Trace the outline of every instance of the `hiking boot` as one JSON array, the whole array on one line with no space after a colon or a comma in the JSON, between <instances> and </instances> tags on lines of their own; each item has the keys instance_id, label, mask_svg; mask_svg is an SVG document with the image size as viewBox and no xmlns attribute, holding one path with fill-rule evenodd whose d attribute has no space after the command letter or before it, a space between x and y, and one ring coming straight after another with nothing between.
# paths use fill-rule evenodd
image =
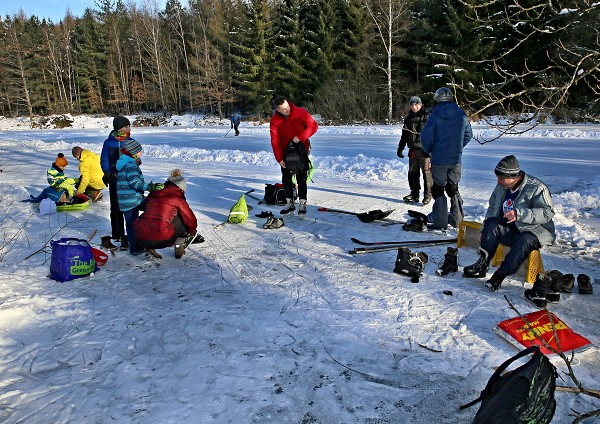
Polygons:
<instances>
[{"instance_id":1,"label":"hiking boot","mask_svg":"<svg viewBox=\"0 0 600 424\"><path fill-rule=\"evenodd\" d=\"M115 250L119 248L111 242L111 236L102 236L101 239L101 247L106 248L104 249Z\"/></svg>"},{"instance_id":2,"label":"hiking boot","mask_svg":"<svg viewBox=\"0 0 600 424\"><path fill-rule=\"evenodd\" d=\"M564 276L560 271L556 270L551 270L546 272L546 275L550 277L552 281L551 286L548 293L546 297L549 303L558 303L560 300L560 292L563 286L564 282Z\"/></svg>"},{"instance_id":3,"label":"hiking boot","mask_svg":"<svg viewBox=\"0 0 600 424\"><path fill-rule=\"evenodd\" d=\"M592 286L590 277L584 274L579 274L577 277L578 288L579 294L593 294L593 288Z\"/></svg>"},{"instance_id":4,"label":"hiking boot","mask_svg":"<svg viewBox=\"0 0 600 424\"><path fill-rule=\"evenodd\" d=\"M412 193L408 195L403 197L403 201L407 203L417 203L419 202L419 198L418 193L414 194Z\"/></svg>"},{"instance_id":5,"label":"hiking boot","mask_svg":"<svg viewBox=\"0 0 600 424\"><path fill-rule=\"evenodd\" d=\"M274 216L269 216L265 224L263 224L263 228L266 229L271 229L272 227L272 225L276 219Z\"/></svg>"},{"instance_id":6,"label":"hiking boot","mask_svg":"<svg viewBox=\"0 0 600 424\"><path fill-rule=\"evenodd\" d=\"M425 196L423 199L422 203L423 205L427 205L431 202L432 198L431 196Z\"/></svg>"},{"instance_id":7,"label":"hiking boot","mask_svg":"<svg viewBox=\"0 0 600 424\"><path fill-rule=\"evenodd\" d=\"M129 244L128 237L127 235L123 235L121 238L120 242L121 242L120 246L120 250L125 251L125 250L129 250Z\"/></svg>"},{"instance_id":8,"label":"hiking boot","mask_svg":"<svg viewBox=\"0 0 600 424\"><path fill-rule=\"evenodd\" d=\"M298 213L299 215L303 215L306 214L306 205L307 201L305 199L301 199L299 202L299 208Z\"/></svg>"},{"instance_id":9,"label":"hiking boot","mask_svg":"<svg viewBox=\"0 0 600 424\"><path fill-rule=\"evenodd\" d=\"M154 257L158 259L162 259L162 255L161 255L154 249L145 249L146 252Z\"/></svg>"},{"instance_id":10,"label":"hiking boot","mask_svg":"<svg viewBox=\"0 0 600 424\"><path fill-rule=\"evenodd\" d=\"M505 278L505 275L498 270L496 270L488 281L485 282L485 286L491 290L492 292L496 292L500 288L502 283Z\"/></svg>"},{"instance_id":11,"label":"hiking boot","mask_svg":"<svg viewBox=\"0 0 600 424\"><path fill-rule=\"evenodd\" d=\"M572 293L574 286L575 278L573 274L564 274L563 277L563 284L560 290L561 292L566 293Z\"/></svg>"},{"instance_id":12,"label":"hiking boot","mask_svg":"<svg viewBox=\"0 0 600 424\"><path fill-rule=\"evenodd\" d=\"M436 274L440 276L445 276L451 273L458 272L458 248L448 247L443 264L437 269Z\"/></svg>"},{"instance_id":13,"label":"hiking boot","mask_svg":"<svg viewBox=\"0 0 600 424\"><path fill-rule=\"evenodd\" d=\"M277 229L282 227L285 225L283 219L281 218L275 218L272 223L270 228L275 229Z\"/></svg>"},{"instance_id":14,"label":"hiking boot","mask_svg":"<svg viewBox=\"0 0 600 424\"><path fill-rule=\"evenodd\" d=\"M176 244L174 248L174 250L175 258L179 259L180 258L185 254L185 248L183 244L183 242L180 243L182 244Z\"/></svg>"},{"instance_id":15,"label":"hiking boot","mask_svg":"<svg viewBox=\"0 0 600 424\"><path fill-rule=\"evenodd\" d=\"M402 226L403 230L413 232L422 232L425 228L426 230L427 226L422 220L418 219L412 219L411 221L407 223Z\"/></svg>"},{"instance_id":16,"label":"hiking boot","mask_svg":"<svg viewBox=\"0 0 600 424\"><path fill-rule=\"evenodd\" d=\"M95 192L92 198L92 202L96 202L102 199L103 195L101 191L99 190Z\"/></svg>"},{"instance_id":17,"label":"hiking boot","mask_svg":"<svg viewBox=\"0 0 600 424\"><path fill-rule=\"evenodd\" d=\"M552 285L552 278L544 273L539 273L536 278L533 288L525 290L525 293L524 293L526 300L533 304L539 308L545 308L547 305L547 296L549 292Z\"/></svg>"},{"instance_id":18,"label":"hiking boot","mask_svg":"<svg viewBox=\"0 0 600 424\"><path fill-rule=\"evenodd\" d=\"M489 268L490 261L488 258L488 253L481 249L479 251L480 258L473 264L465 267L463 271L463 277L472 278L481 278L486 277L487 272Z\"/></svg>"},{"instance_id":19,"label":"hiking boot","mask_svg":"<svg viewBox=\"0 0 600 424\"><path fill-rule=\"evenodd\" d=\"M428 256L423 252L412 252L407 248L398 248L398 252L394 272L406 276L411 277L411 282L418 283L419 279L423 272L424 264L428 262Z\"/></svg>"},{"instance_id":20,"label":"hiking boot","mask_svg":"<svg viewBox=\"0 0 600 424\"><path fill-rule=\"evenodd\" d=\"M280 213L283 214L287 214L294 211L295 209L295 205L293 199L289 198L287 198L287 203L284 209L282 209Z\"/></svg>"}]
</instances>

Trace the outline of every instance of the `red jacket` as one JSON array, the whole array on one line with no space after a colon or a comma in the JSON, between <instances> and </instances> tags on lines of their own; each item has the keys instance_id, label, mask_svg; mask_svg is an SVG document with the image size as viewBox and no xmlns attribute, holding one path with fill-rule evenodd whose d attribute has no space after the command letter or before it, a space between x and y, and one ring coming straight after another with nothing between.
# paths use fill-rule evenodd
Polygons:
<instances>
[{"instance_id":1,"label":"red jacket","mask_svg":"<svg viewBox=\"0 0 600 424\"><path fill-rule=\"evenodd\" d=\"M270 121L270 128L271 142L274 155L277 162L284 160L284 149L296 135L304 145L308 154L310 150L309 138L318 131L318 125L309 113L304 108L298 107L288 101L290 108L290 113L287 117L282 115L276 111Z\"/></svg>"},{"instance_id":2,"label":"red jacket","mask_svg":"<svg viewBox=\"0 0 600 424\"><path fill-rule=\"evenodd\" d=\"M174 184L167 182L162 190L150 192L146 200L144 211L134 224L135 237L139 240L150 241L155 241L168 240L173 237L175 232L172 223L173 220L178 214L189 234L195 232L197 228L197 221L196 217L186 201L183 190Z\"/></svg>"}]
</instances>

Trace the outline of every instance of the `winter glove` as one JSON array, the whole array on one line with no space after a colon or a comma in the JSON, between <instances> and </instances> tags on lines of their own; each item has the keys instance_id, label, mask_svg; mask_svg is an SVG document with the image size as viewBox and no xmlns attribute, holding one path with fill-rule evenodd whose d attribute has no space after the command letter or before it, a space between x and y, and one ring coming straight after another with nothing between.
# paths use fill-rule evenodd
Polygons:
<instances>
[{"instance_id":1,"label":"winter glove","mask_svg":"<svg viewBox=\"0 0 600 424\"><path fill-rule=\"evenodd\" d=\"M148 185L147 190L150 191L159 191L163 189L164 188L164 184L162 183L156 183L150 182Z\"/></svg>"},{"instance_id":2,"label":"winter glove","mask_svg":"<svg viewBox=\"0 0 600 424\"><path fill-rule=\"evenodd\" d=\"M397 156L400 158L404 158L403 149L399 147L397 150Z\"/></svg>"}]
</instances>

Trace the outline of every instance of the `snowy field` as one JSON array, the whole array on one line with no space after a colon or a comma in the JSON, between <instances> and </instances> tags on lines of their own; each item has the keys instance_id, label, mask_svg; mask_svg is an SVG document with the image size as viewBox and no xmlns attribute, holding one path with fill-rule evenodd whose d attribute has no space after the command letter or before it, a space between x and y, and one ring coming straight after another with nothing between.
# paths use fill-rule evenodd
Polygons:
<instances>
[{"instance_id":1,"label":"snowy field","mask_svg":"<svg viewBox=\"0 0 600 424\"><path fill-rule=\"evenodd\" d=\"M74 145L100 153L111 119L77 118L72 130L30 130L24 122L0 118L0 241L0 423L336 423L469 423L478 406L460 412L457 407L477 397L495 368L518 350L492 331L497 322L516 316L504 298L505 294L523 314L536 310L522 296L527 285L521 276L509 276L498 293L488 291L481 280L462 279L462 267L475 261L476 249L460 249L458 273L444 277L434 275L447 246L417 248L430 256L419 284L393 273L396 251L350 256L351 236L364 240L423 240L456 235L433 232L414 234L383 222L362 223L356 217L316 211L319 206L361 212L377 209L396 209L386 222L406 220L408 208L429 213L431 206L407 205L400 200L407 192L407 160L395 157L401 127L322 127L313 138L314 183L310 185L307 217L285 216L282 229L264 230L256 213L281 210L247 199L252 208L248 222L216 229L240 195L250 189L261 199L265 183L279 182L280 172L271 152L267 126L242 123L240 137L233 137L228 124L191 125L190 117L175 117L167 127L133 129L132 136L144 146L142 169L148 181L163 182L172 168L181 166L187 179L187 197L198 218L205 243L192 245L182 259L176 260L171 249L162 250L162 261L118 252L93 277L62 283L49 279L50 249L27 258L53 237L87 238L97 229L93 244L110 231L108 196L84 212L39 216L34 205L19 202L46 187L46 171L60 151L68 158L67 176L78 177L78 163L69 153ZM465 148L461 191L468 220L481 221L496 180L492 168L504 155L515 154L524 170L548 183L555 203L558 243L542 252L545 268L573 274L585 273L600 282L600 126L548 126L483 145L473 141ZM561 303L548 307L572 328L598 345L600 338L600 285L595 284L594 295L561 294ZM570 423L578 413L600 408L600 400L557 391L558 406L553 423ZM588 388L599 389L600 352L593 350L574 357L575 374ZM494 135L488 127L474 125L476 135ZM561 376L567 368L554 358ZM573 385L566 375L560 385Z\"/></svg>"}]
</instances>

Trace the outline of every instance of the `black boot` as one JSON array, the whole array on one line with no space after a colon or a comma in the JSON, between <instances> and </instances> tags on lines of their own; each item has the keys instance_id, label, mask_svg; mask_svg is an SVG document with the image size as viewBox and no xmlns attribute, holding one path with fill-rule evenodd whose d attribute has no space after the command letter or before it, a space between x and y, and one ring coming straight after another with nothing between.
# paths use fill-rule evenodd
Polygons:
<instances>
[{"instance_id":1,"label":"black boot","mask_svg":"<svg viewBox=\"0 0 600 424\"><path fill-rule=\"evenodd\" d=\"M408 195L403 197L403 201L407 203L418 203L419 201L419 194L418 192L416 193L412 193Z\"/></svg>"},{"instance_id":2,"label":"black boot","mask_svg":"<svg viewBox=\"0 0 600 424\"><path fill-rule=\"evenodd\" d=\"M472 278L481 278L486 277L487 272L489 268L490 259L488 258L489 256L486 251L480 249L479 252L480 257L475 263L469 266L465 267L463 273L463 277Z\"/></svg>"},{"instance_id":3,"label":"black boot","mask_svg":"<svg viewBox=\"0 0 600 424\"><path fill-rule=\"evenodd\" d=\"M577 276L578 288L579 294L593 294L593 288L591 282L590 277L584 274L580 274Z\"/></svg>"},{"instance_id":4,"label":"black boot","mask_svg":"<svg viewBox=\"0 0 600 424\"><path fill-rule=\"evenodd\" d=\"M120 242L121 240L120 250L126 251L124 250L129 250L129 245L128 236L126 235L122 235Z\"/></svg>"},{"instance_id":5,"label":"black boot","mask_svg":"<svg viewBox=\"0 0 600 424\"><path fill-rule=\"evenodd\" d=\"M574 287L575 277L573 274L566 274L564 275L563 276L563 284L561 290L564 293L572 293Z\"/></svg>"},{"instance_id":6,"label":"black boot","mask_svg":"<svg viewBox=\"0 0 600 424\"><path fill-rule=\"evenodd\" d=\"M506 276L501 272L497 269L492 276L487 282L486 280L485 286L494 292L497 292Z\"/></svg>"},{"instance_id":7,"label":"black boot","mask_svg":"<svg viewBox=\"0 0 600 424\"><path fill-rule=\"evenodd\" d=\"M552 278L544 273L539 273L534 284L533 288L525 290L525 296L526 300L540 308L545 308L547 305L547 296L549 292L552 285Z\"/></svg>"},{"instance_id":8,"label":"black boot","mask_svg":"<svg viewBox=\"0 0 600 424\"><path fill-rule=\"evenodd\" d=\"M424 264L428 262L428 256L423 252L412 252L407 248L398 248L398 252L394 272L406 276L411 277L411 282L415 283L419 283L419 278L422 274L424 268Z\"/></svg>"},{"instance_id":9,"label":"black boot","mask_svg":"<svg viewBox=\"0 0 600 424\"><path fill-rule=\"evenodd\" d=\"M436 274L440 276L445 276L451 273L458 272L458 248L448 247L443 264L437 269Z\"/></svg>"},{"instance_id":10,"label":"black boot","mask_svg":"<svg viewBox=\"0 0 600 424\"><path fill-rule=\"evenodd\" d=\"M558 303L560 300L560 291L562 290L564 282L564 276L560 271L556 270L551 270L545 273L552 279L552 283L548 293L546 297L549 303Z\"/></svg>"},{"instance_id":11,"label":"black boot","mask_svg":"<svg viewBox=\"0 0 600 424\"><path fill-rule=\"evenodd\" d=\"M407 231L416 232L421 232L427 228L426 224L424 223L419 219L412 219L411 221L407 223L402 226L403 230Z\"/></svg>"}]
</instances>

